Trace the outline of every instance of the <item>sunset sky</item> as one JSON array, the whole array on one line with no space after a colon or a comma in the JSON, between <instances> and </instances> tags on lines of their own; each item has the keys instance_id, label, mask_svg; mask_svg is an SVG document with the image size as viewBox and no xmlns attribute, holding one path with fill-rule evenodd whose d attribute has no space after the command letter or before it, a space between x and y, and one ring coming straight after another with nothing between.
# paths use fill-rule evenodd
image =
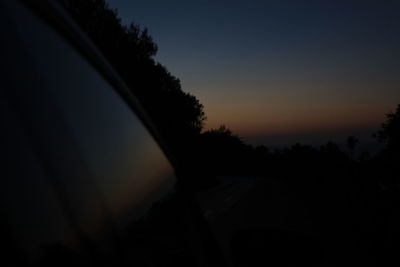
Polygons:
<instances>
[{"instance_id":1,"label":"sunset sky","mask_svg":"<svg viewBox=\"0 0 400 267\"><path fill-rule=\"evenodd\" d=\"M290 144L298 141L312 143L345 138L348 134L354 134L361 139L369 137L379 126L389 111L393 111L400 100L400 1L360 1L330 0L308 1L291 0L261 1L162 1L139 1L109 0L110 7L116 8L124 24L134 22L148 28L159 48L156 59L170 70L172 74L180 78L184 90L193 94L204 104L207 117L206 128L214 128L223 123L251 143L278 144Z\"/></svg>"}]
</instances>

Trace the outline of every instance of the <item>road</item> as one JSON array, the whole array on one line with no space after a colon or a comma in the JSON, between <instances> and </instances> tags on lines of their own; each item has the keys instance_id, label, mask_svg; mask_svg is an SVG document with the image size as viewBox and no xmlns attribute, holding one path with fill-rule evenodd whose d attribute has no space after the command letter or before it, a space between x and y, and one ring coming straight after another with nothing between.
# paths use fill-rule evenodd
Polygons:
<instances>
[{"instance_id":1,"label":"road","mask_svg":"<svg viewBox=\"0 0 400 267\"><path fill-rule=\"evenodd\" d=\"M220 185L207 191L198 193L197 198L222 250L229 265L233 267L232 260L232 240L235 234L241 230L250 230L255 229L269 232L286 231L301 233L305 235L312 235L311 224L304 206L287 188L284 183L269 179L253 177L219 177Z\"/></svg>"}]
</instances>

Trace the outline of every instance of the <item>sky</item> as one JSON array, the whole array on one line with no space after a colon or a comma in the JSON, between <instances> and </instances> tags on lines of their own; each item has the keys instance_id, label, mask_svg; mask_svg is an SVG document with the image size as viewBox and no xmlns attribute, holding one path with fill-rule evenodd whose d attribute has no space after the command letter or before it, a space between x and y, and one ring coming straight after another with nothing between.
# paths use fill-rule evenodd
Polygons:
<instances>
[{"instance_id":1,"label":"sky","mask_svg":"<svg viewBox=\"0 0 400 267\"><path fill-rule=\"evenodd\" d=\"M215 128L223 124L251 143L268 145L291 144L296 142L319 143L330 140L338 142L350 134L366 140L379 128L387 113L394 110L400 101L400 1L393 0L379 1L324 0L312 1L287 0L209 1L202 0L192 1L142 1L108 0L110 7L116 8L124 24L137 23L148 29L159 49L155 59L167 67L172 74L181 80L183 90L195 95L204 106L207 117L206 129Z\"/></svg>"}]
</instances>

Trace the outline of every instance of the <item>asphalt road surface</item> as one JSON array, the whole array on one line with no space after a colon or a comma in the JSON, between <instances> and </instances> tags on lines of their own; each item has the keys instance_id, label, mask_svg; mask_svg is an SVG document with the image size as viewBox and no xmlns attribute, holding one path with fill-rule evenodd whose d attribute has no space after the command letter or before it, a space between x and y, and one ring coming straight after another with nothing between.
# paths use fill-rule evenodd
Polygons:
<instances>
[{"instance_id":1,"label":"asphalt road surface","mask_svg":"<svg viewBox=\"0 0 400 267\"><path fill-rule=\"evenodd\" d=\"M271 234L287 232L294 233L301 233L301 235L312 236L312 227L305 208L301 201L295 197L293 193L289 192L287 187L284 183L269 179L253 177L219 177L220 185L209 190L198 193L197 197L205 215L214 233L224 255L229 265L233 267L233 259L232 248L233 240L242 230L250 232L255 230L258 234L253 234L256 239L249 239L250 243L259 242L256 240L261 234L259 232Z\"/></svg>"}]
</instances>

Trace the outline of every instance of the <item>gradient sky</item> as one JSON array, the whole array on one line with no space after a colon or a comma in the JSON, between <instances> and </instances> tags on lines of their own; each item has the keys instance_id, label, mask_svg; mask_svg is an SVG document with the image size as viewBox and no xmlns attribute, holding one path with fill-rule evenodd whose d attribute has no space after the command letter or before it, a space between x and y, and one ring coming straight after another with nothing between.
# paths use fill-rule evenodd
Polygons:
<instances>
[{"instance_id":1,"label":"gradient sky","mask_svg":"<svg viewBox=\"0 0 400 267\"><path fill-rule=\"evenodd\" d=\"M288 0L264 1L200 1L141 1L109 0L110 7L116 8L124 24L135 22L148 28L159 48L157 59L182 81L183 89L195 95L204 105L208 119L205 128L214 128L223 123L251 143L270 143L317 142L331 140L350 134L369 136L383 121L387 112L394 110L400 99L400 1L372 1L328 0L310 1Z\"/></svg>"}]
</instances>

